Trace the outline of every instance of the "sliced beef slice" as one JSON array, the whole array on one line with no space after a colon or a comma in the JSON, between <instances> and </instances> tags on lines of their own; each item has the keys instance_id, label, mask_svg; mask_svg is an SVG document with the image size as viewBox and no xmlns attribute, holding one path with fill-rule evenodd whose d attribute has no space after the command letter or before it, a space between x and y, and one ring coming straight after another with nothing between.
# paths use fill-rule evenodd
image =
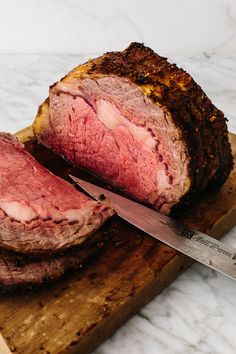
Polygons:
<instances>
[{"instance_id":1,"label":"sliced beef slice","mask_svg":"<svg viewBox=\"0 0 236 354\"><path fill-rule=\"evenodd\" d=\"M35 285L40 285L47 281L56 279L63 275L67 270L72 269L76 269L80 267L83 263L92 253L93 249L88 249L77 254L74 253L70 255L46 258L29 262L20 263L17 257L6 255L0 257L0 292L4 292L16 289L18 287L24 288Z\"/></svg>"},{"instance_id":2,"label":"sliced beef slice","mask_svg":"<svg viewBox=\"0 0 236 354\"><path fill-rule=\"evenodd\" d=\"M35 160L24 148L25 147L9 134L1 133L0 140L0 247L19 252L36 254L41 253L50 253L57 252L82 243L85 240L101 226L107 218L113 214L112 210L92 200L77 190L70 184L58 177L52 174Z\"/></svg>"},{"instance_id":3,"label":"sliced beef slice","mask_svg":"<svg viewBox=\"0 0 236 354\"><path fill-rule=\"evenodd\" d=\"M108 53L77 67L59 82L50 87L49 97L40 107L33 128L38 141L57 153L73 164L79 165L124 190L135 198L150 204L165 214L175 210L177 206L185 206L192 202L196 196L209 187L218 188L225 182L232 168L233 164L225 117L212 103L202 90L186 72L141 44L133 43L125 51Z\"/></svg>"},{"instance_id":4,"label":"sliced beef slice","mask_svg":"<svg viewBox=\"0 0 236 354\"><path fill-rule=\"evenodd\" d=\"M51 257L39 256L29 256L2 250L0 250L0 293L3 293L15 290L19 288L24 289L31 287L42 285L49 281L55 280L62 276L64 273L81 268L87 260L94 257L98 257L105 242L103 235L98 232L91 238L87 240L80 246L71 250L62 253L57 255L51 255Z\"/></svg>"}]
</instances>

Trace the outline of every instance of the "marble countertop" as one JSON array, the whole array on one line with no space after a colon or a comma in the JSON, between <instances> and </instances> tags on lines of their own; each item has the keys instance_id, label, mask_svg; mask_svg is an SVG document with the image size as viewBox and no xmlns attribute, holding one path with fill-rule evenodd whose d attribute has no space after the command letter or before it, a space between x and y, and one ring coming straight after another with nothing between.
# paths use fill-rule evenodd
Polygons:
<instances>
[{"instance_id":1,"label":"marble countertop","mask_svg":"<svg viewBox=\"0 0 236 354\"><path fill-rule=\"evenodd\" d=\"M95 354L181 354L185 353L204 354L236 354L236 283L229 279L199 264L194 264L160 294L147 305L110 338L96 350ZM30 124L36 113L38 106L47 95L49 85L56 81L72 68L92 56L68 55L9 55L0 54L0 130L14 132L21 129ZM168 58L190 72L195 79L202 87L217 107L224 111L229 120L228 124L230 131L236 133L236 56L216 55L207 55L178 56L173 55ZM224 241L236 247L236 226L224 237Z\"/></svg>"},{"instance_id":2,"label":"marble countertop","mask_svg":"<svg viewBox=\"0 0 236 354\"><path fill-rule=\"evenodd\" d=\"M236 54L236 5L235 0L183 0L179 1L169 0L128 0L43 0L39 1L25 0L1 0L0 23L0 53L86 53L97 52L98 48L102 51L119 50L123 49L132 41L144 42L149 46L163 55L173 53L186 54L208 52L206 53Z\"/></svg>"}]
</instances>

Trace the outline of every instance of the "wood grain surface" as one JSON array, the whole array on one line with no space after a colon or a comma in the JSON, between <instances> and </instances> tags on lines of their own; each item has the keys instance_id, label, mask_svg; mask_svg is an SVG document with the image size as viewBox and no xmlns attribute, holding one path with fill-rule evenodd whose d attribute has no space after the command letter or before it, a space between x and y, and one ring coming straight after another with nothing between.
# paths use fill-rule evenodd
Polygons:
<instances>
[{"instance_id":1,"label":"wood grain surface","mask_svg":"<svg viewBox=\"0 0 236 354\"><path fill-rule=\"evenodd\" d=\"M106 242L99 255L88 261L83 268L72 274L68 274L58 281L38 289L0 296L0 330L12 352L29 354L42 353L54 354L63 353L72 353L85 354L90 353L109 336L151 299L170 283L185 269L191 264L192 260L167 246L155 240L115 216L102 228ZM236 166L227 182L220 191L214 194L206 194L185 214L183 221L189 226L218 238L231 228L235 224L236 216ZM26 143L28 150L43 164L56 174L66 178L68 173L89 179L95 183L101 183L77 168L73 168L64 161L43 147L36 144L32 139ZM21 141L26 141L32 136L29 128L18 134ZM236 149L236 136L230 135L235 161ZM0 340L1 353L5 353L1 346Z\"/></svg>"}]
</instances>

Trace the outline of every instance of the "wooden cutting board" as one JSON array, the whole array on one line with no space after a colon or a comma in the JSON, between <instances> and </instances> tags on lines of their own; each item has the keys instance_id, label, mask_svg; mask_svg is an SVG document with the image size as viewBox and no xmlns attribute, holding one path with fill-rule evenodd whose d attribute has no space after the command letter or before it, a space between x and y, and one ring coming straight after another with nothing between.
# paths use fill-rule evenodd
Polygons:
<instances>
[{"instance_id":1,"label":"wooden cutting board","mask_svg":"<svg viewBox=\"0 0 236 354\"><path fill-rule=\"evenodd\" d=\"M49 285L34 291L0 296L0 330L7 344L12 352L29 354L44 353L74 353L83 354L90 353L109 336L151 299L176 278L178 274L188 267L192 262L189 258L146 235L115 216L103 229L108 240L102 249L101 254L88 262L84 267L73 274L69 274L55 283ZM236 166L228 181L217 194L206 194L185 214L184 221L188 226L200 230L218 238L230 229L236 223ZM21 141L27 141L26 145L28 150L43 164L55 173L65 178L70 173L83 177L87 174L77 169L72 167L49 151L32 140L30 127L17 134ZM231 134L230 138L236 162L236 136ZM0 336L0 353L8 353ZM90 178L94 183L98 183L94 178Z\"/></svg>"}]
</instances>

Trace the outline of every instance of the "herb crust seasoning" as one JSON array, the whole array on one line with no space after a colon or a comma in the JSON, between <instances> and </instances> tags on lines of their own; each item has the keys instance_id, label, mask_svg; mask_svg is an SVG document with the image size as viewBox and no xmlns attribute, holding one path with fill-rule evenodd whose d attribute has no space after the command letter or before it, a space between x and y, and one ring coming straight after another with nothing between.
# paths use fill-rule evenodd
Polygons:
<instances>
[{"instance_id":1,"label":"herb crust seasoning","mask_svg":"<svg viewBox=\"0 0 236 354\"><path fill-rule=\"evenodd\" d=\"M60 81L50 87L49 98L41 105L33 127L34 133L39 141L74 164L79 165L111 183L139 200L150 204L164 213L176 214L189 204L207 188L219 188L226 180L233 166L233 161L224 114L214 106L210 100L190 75L140 43L132 43L129 47L121 52L111 52L77 67Z\"/></svg>"}]
</instances>

